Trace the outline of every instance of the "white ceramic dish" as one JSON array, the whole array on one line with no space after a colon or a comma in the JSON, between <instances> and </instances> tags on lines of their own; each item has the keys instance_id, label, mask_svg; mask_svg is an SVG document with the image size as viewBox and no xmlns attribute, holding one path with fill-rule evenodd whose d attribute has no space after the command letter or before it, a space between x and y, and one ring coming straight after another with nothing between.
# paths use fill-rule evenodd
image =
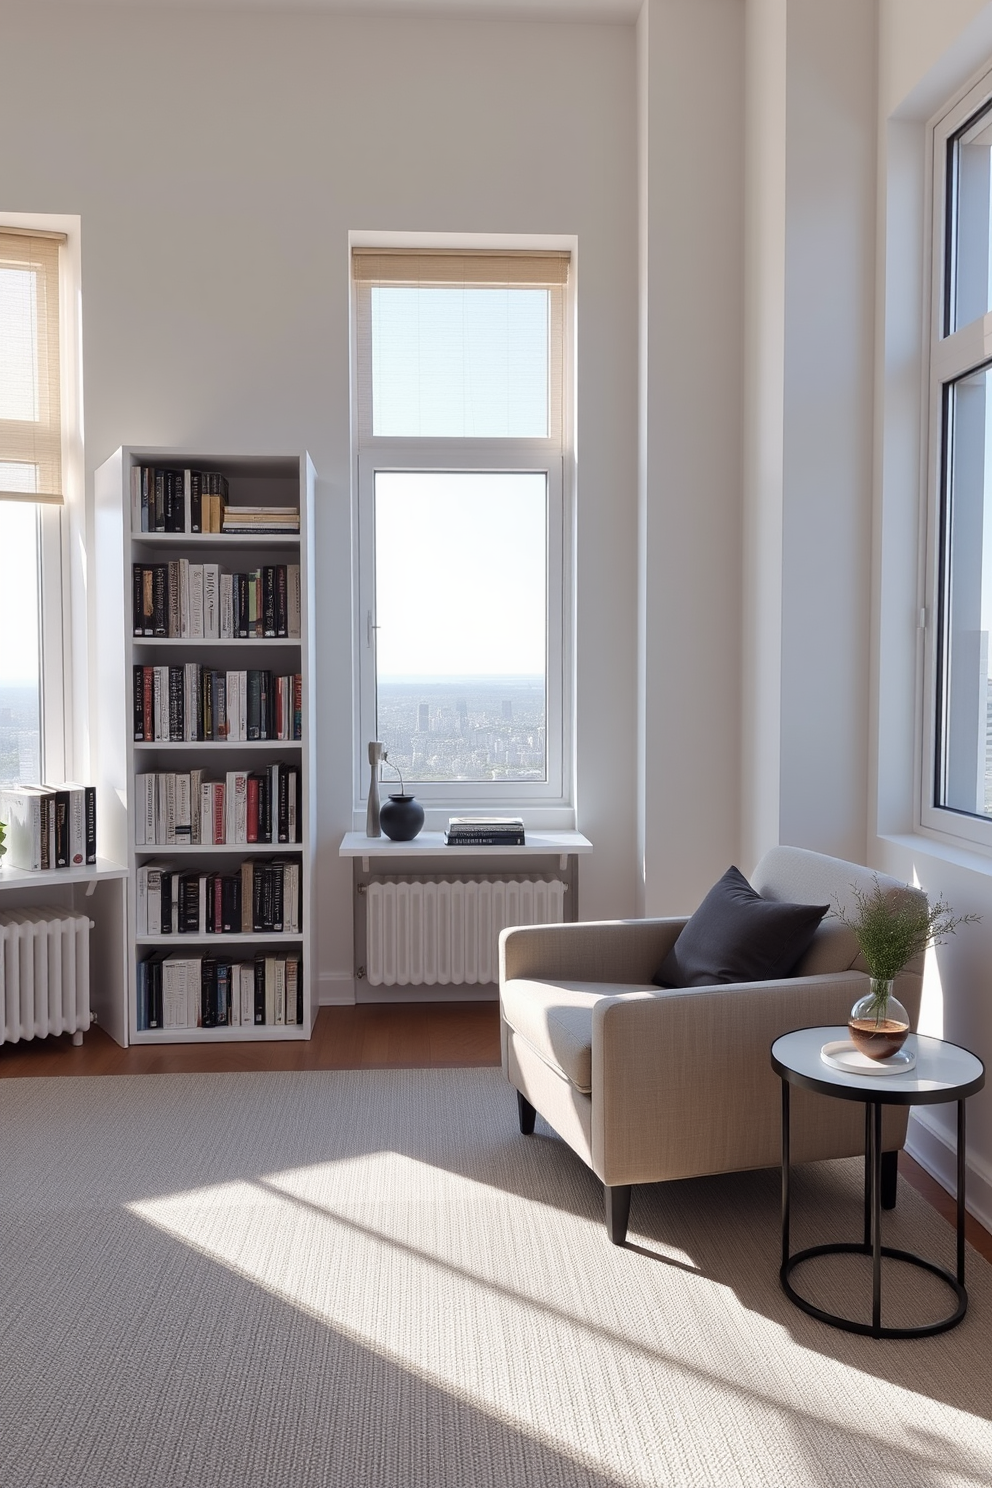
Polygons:
<instances>
[{"instance_id":1,"label":"white ceramic dish","mask_svg":"<svg viewBox=\"0 0 992 1488\"><path fill-rule=\"evenodd\" d=\"M884 1060L874 1060L858 1050L850 1040L829 1041L821 1047L821 1059L826 1064L845 1073L871 1076L900 1075L910 1071L916 1066L916 1053L904 1047L895 1054Z\"/></svg>"}]
</instances>

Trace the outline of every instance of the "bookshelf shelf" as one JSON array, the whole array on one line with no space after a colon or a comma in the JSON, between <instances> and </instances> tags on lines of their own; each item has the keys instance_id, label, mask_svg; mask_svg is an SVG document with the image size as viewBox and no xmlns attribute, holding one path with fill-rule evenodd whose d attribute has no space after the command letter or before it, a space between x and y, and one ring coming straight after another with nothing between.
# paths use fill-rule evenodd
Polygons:
<instances>
[{"instance_id":1,"label":"bookshelf shelf","mask_svg":"<svg viewBox=\"0 0 992 1488\"><path fill-rule=\"evenodd\" d=\"M302 648L302 640L297 637L269 637L252 639L236 638L189 638L145 637L133 636L132 640L135 647L167 648L171 650L193 648L197 649L212 648L254 649L259 648Z\"/></svg>"},{"instance_id":2,"label":"bookshelf shelf","mask_svg":"<svg viewBox=\"0 0 992 1488\"><path fill-rule=\"evenodd\" d=\"M135 849L146 857L154 856L158 859L183 858L201 856L233 856L239 859L301 856L304 846L299 842L276 844L253 842L246 843L194 844L187 843L147 844Z\"/></svg>"},{"instance_id":3,"label":"bookshelf shelf","mask_svg":"<svg viewBox=\"0 0 992 1488\"><path fill-rule=\"evenodd\" d=\"M135 946L199 945L213 948L235 944L252 945L260 949L271 944L303 944L306 938L303 933L266 931L254 933L206 933L202 934L176 933L164 935L144 935L134 937Z\"/></svg>"},{"instance_id":4,"label":"bookshelf shelf","mask_svg":"<svg viewBox=\"0 0 992 1488\"><path fill-rule=\"evenodd\" d=\"M269 1026L216 1027L192 1030L177 1028L141 1031L133 1034L130 1041L136 1045L175 1044L214 1044L239 1042L248 1043L268 1042L277 1043L309 1038L310 1033L294 1025L275 1025Z\"/></svg>"},{"instance_id":5,"label":"bookshelf shelf","mask_svg":"<svg viewBox=\"0 0 992 1488\"><path fill-rule=\"evenodd\" d=\"M102 841L127 870L125 1023L129 1043L272 1041L309 1038L316 1009L312 995L314 797L312 774L315 704L312 659L314 469L307 455L245 456L124 446L96 472L98 685L100 700L98 802ZM193 917L222 875L235 903L240 892L239 865L248 861L299 864L301 932L137 934L137 876L154 881L153 868L183 874ZM267 799L274 819L287 786L296 804L296 842L135 843L139 776L170 777L157 808L167 798L171 833L173 773L189 800L200 788L195 771L230 790L236 774L258 780L260 819ZM208 710L223 706L225 676L234 697L236 679L266 688L301 719L299 739L152 739L134 715L144 668L146 721L153 670L165 709L171 701L190 721L195 706L198 722L186 732L212 731ZM236 598L249 594L261 609L264 578L267 628L277 578L282 629L296 608L285 597L299 594L299 636L230 636L230 620L217 626L226 636L133 635L133 618L151 571L165 573L175 608L165 621L172 631L187 630L187 612L176 599L179 574L183 607L194 582L203 587L205 629L207 594L218 595L216 574L235 576L235 629L257 613ZM300 533L141 531L142 471L184 473L165 476L165 488L177 501L168 522L184 527L194 509L188 472L203 472L203 521L207 523L207 472L211 497L222 496L231 506L277 506L299 511ZM232 990L244 976L246 1021L240 1022L235 996L214 995L204 964L202 985L208 1016L229 1014L230 1023L203 1027L199 962L231 963ZM290 986L299 961L298 1021L273 1022L270 972L256 957L279 963L279 983ZM256 991L255 1017L263 1000L265 1023L251 1022L251 972L265 978L266 998ZM170 986L180 1002L166 1016L155 1002ZM282 869L265 869L265 886L283 883ZM156 590L154 627L161 632L163 615ZM154 477L145 482L145 495L153 495ZM277 679L297 676L296 688ZM170 957L190 968L169 967Z\"/></svg>"},{"instance_id":6,"label":"bookshelf shelf","mask_svg":"<svg viewBox=\"0 0 992 1488\"><path fill-rule=\"evenodd\" d=\"M289 533L274 533L261 535L240 533L143 533L133 534L132 542L135 548L173 547L182 549L217 548L236 550L243 548L281 549L292 550L300 547L300 536Z\"/></svg>"},{"instance_id":7,"label":"bookshelf shelf","mask_svg":"<svg viewBox=\"0 0 992 1488\"><path fill-rule=\"evenodd\" d=\"M303 746L301 741L251 740L244 741L212 740L185 742L173 741L135 742L133 746L135 752L208 752L221 751L226 755L232 750L261 753L299 752Z\"/></svg>"}]
</instances>

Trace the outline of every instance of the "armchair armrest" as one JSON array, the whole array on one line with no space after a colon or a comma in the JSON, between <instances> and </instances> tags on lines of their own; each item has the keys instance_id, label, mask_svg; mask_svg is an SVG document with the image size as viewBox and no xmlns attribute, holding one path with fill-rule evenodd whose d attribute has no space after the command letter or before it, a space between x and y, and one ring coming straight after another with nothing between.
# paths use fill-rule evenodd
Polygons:
<instances>
[{"instance_id":1,"label":"armchair armrest","mask_svg":"<svg viewBox=\"0 0 992 1488\"><path fill-rule=\"evenodd\" d=\"M601 998L592 1014L592 1145L594 1170L609 1184L626 1184L778 1162L780 1097L779 1082L770 1066L769 1049L776 1036L799 1027L845 1024L852 1004L867 980L864 973L850 971L818 976Z\"/></svg>"},{"instance_id":2,"label":"armchair armrest","mask_svg":"<svg viewBox=\"0 0 992 1488\"><path fill-rule=\"evenodd\" d=\"M685 917L642 920L571 923L513 928L502 931L499 938L499 983L516 978L600 981L608 983L649 983L686 922Z\"/></svg>"}]
</instances>

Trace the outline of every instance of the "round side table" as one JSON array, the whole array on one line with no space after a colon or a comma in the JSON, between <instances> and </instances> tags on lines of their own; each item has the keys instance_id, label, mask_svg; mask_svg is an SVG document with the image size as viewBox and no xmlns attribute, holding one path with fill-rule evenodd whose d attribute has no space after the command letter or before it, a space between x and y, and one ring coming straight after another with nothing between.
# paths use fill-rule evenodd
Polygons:
<instances>
[{"instance_id":1,"label":"round side table","mask_svg":"<svg viewBox=\"0 0 992 1488\"><path fill-rule=\"evenodd\" d=\"M954 1327L965 1315L968 1303L965 1280L965 1100L985 1085L985 1066L973 1053L937 1038L911 1033L904 1047L916 1053L916 1066L907 1073L857 1075L828 1066L819 1056L824 1043L848 1038L846 1026L800 1029L777 1038L771 1047L771 1065L782 1081L782 1257L780 1276L783 1289L793 1303L821 1321L843 1330L879 1338L910 1338L939 1333ZM881 1142L882 1106L936 1104L957 1101L957 1276L912 1252L886 1247L881 1242ZM864 1103L866 1121L864 1242L822 1244L790 1255L790 1092L793 1085L838 1099ZM804 1261L826 1254L872 1255L872 1322L857 1322L819 1308L802 1297L792 1286L792 1273ZM936 1322L916 1327L883 1327L881 1319L881 1262L882 1256L922 1268L938 1276L955 1294L957 1305L951 1314Z\"/></svg>"}]
</instances>

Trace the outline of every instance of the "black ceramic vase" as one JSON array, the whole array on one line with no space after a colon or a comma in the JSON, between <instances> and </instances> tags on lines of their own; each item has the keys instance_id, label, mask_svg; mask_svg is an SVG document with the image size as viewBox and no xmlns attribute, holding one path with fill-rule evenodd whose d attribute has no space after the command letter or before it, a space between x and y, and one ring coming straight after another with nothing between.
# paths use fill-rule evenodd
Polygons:
<instances>
[{"instance_id":1,"label":"black ceramic vase","mask_svg":"<svg viewBox=\"0 0 992 1488\"><path fill-rule=\"evenodd\" d=\"M380 823L382 832L393 841L409 841L415 838L423 827L425 816L424 809L411 794L390 794L380 809Z\"/></svg>"}]
</instances>

